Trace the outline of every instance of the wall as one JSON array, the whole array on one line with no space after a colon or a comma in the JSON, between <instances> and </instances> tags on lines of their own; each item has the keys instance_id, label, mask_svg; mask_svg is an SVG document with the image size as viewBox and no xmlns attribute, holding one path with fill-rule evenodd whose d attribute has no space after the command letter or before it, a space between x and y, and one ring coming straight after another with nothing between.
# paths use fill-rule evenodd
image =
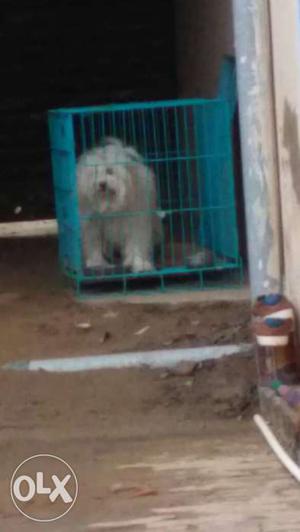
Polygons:
<instances>
[{"instance_id":1,"label":"wall","mask_svg":"<svg viewBox=\"0 0 300 532\"><path fill-rule=\"evenodd\" d=\"M231 0L176 0L177 52L177 67L180 96L188 96L213 97L215 93L221 60L223 55L233 53L233 29L231 7Z\"/></svg>"},{"instance_id":2,"label":"wall","mask_svg":"<svg viewBox=\"0 0 300 532\"><path fill-rule=\"evenodd\" d=\"M299 238L300 216L300 4L299 0L270 0L273 70L278 154L282 223L283 235L285 292L292 302L296 311L298 320L298 343L300 339L300 253Z\"/></svg>"},{"instance_id":3,"label":"wall","mask_svg":"<svg viewBox=\"0 0 300 532\"><path fill-rule=\"evenodd\" d=\"M20 205L24 209L17 219L27 219L51 216L53 212L53 204L46 113L48 109L63 106L85 105L116 101L170 98L176 96L176 80L173 9L173 0L151 0L151 2L114 0L1 0L0 11L1 29L0 33L1 61L0 145L1 169L0 220L15 219L14 208Z\"/></svg>"},{"instance_id":4,"label":"wall","mask_svg":"<svg viewBox=\"0 0 300 532\"><path fill-rule=\"evenodd\" d=\"M176 15L177 69L179 93L180 97L198 97L211 98L216 95L221 63L224 55L234 55L233 17L231 0L176 0ZM247 259L245 219L244 206L238 118L236 114L233 128L234 150L234 159L236 183L237 212L239 229L240 253L245 263Z\"/></svg>"}]
</instances>

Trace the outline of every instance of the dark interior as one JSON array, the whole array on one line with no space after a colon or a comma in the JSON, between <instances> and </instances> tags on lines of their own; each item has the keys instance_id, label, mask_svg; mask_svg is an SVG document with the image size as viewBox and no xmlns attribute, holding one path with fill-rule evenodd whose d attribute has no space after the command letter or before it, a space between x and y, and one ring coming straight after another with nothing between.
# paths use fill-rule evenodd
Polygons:
<instances>
[{"instance_id":1,"label":"dark interior","mask_svg":"<svg viewBox=\"0 0 300 532\"><path fill-rule=\"evenodd\" d=\"M1 105L0 138L2 169L1 174L0 221L23 220L52 217L54 213L48 140L47 109L65 106L76 106L128 101L140 101L173 98L177 96L177 83L176 78L174 4L173 0L152 0L146 3L139 0L2 0L0 8L1 18L0 44L2 52L1 70L2 100ZM16 207L21 207L22 211L16 214Z\"/></svg>"},{"instance_id":2,"label":"dark interior","mask_svg":"<svg viewBox=\"0 0 300 532\"><path fill-rule=\"evenodd\" d=\"M2 0L0 6L1 23L0 44L2 50L1 73L2 97L0 111L0 144L2 168L1 175L0 222L50 218L55 215L50 160L47 115L49 108L97 105L106 103L171 99L180 96L211 97L215 95L219 65L213 57L205 62L201 57L210 49L224 49L229 45L222 40L223 25L217 26L214 36L206 29L210 22L210 2L206 0L154 0L147 2L135 0ZM242 258L246 260L246 246L239 143L238 121L235 120L234 135L237 202ZM219 24L224 14L220 4ZM200 62L197 68L193 66L198 57ZM194 42L200 44L193 50ZM211 48L208 41L211 35ZM216 37L220 31L220 40Z\"/></svg>"}]
</instances>

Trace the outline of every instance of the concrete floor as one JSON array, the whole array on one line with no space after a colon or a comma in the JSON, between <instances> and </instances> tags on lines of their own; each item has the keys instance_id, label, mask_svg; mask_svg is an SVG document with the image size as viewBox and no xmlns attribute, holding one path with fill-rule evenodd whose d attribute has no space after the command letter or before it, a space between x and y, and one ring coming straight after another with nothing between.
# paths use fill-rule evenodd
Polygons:
<instances>
[{"instance_id":1,"label":"concrete floor","mask_svg":"<svg viewBox=\"0 0 300 532\"><path fill-rule=\"evenodd\" d=\"M298 532L300 522L299 487L271 453L252 421L251 411L233 410L236 400L237 360L229 373L215 367L205 373L205 379L200 379L204 369L194 379L181 377L162 378L159 373L146 370L111 371L64 375L53 375L42 372L33 375L26 372L0 372L1 401L0 406L1 431L0 450L1 461L0 480L0 530L7 532L30 532L37 531L74 532L104 531L161 532ZM62 519L50 524L35 524L20 514L11 501L10 492L10 479L15 469L24 460L40 452L53 454L68 462L78 476L79 496L72 510ZM43 495L27 504L27 512L39 511L44 516L49 513L49 500ZM215 386L220 393L220 376L226 377L226 388L221 396L209 397L209 391ZM222 408L226 400L231 407L226 410ZM249 364L244 367L246 376L250 371ZM205 382L209 378L210 385L205 390Z\"/></svg>"},{"instance_id":2,"label":"concrete floor","mask_svg":"<svg viewBox=\"0 0 300 532\"><path fill-rule=\"evenodd\" d=\"M200 397L207 379L201 381L182 378L179 382L150 375L146 372L105 375L100 374L69 376L63 379L39 373L35 375L1 373L0 429L1 433L0 446L1 465L0 476L0 531L11 532L53 531L58 532L121 531L198 532L298 532L300 524L299 487L272 455L251 421L242 419L231 411L231 420L226 419L226 412L219 412L223 400L236 401L233 390L237 377L235 361L233 371L227 372L225 397L218 399L209 407L206 396ZM13 472L22 460L39 453L52 453L64 459L75 469L79 484L79 497L69 515L53 524L39 525L22 516L13 505L10 496L10 480ZM40 294L50 292L52 299L63 291L58 279L55 254L45 255L32 267L24 268L24 245L19 252L21 259L8 262L20 256L7 251L7 264L1 263L6 290L23 302L25 319L36 298L36 323L26 327L33 341L22 342L39 351L48 328L36 328L48 308ZM248 300L249 292L241 290L225 291L156 295L143 298L143 302L167 302L231 300ZM11 312L11 346L16 334L16 312ZM3 319L8 315L8 301L2 304ZM57 331L50 329L51 338L57 345ZM71 327L63 334L69 345ZM20 277L20 263L26 272ZM215 388L219 391L214 373L213 380ZM143 490L149 496L138 496ZM3 343L8 333L4 328ZM70 302L66 301L66 309L70 309ZM58 316L56 327L62 322ZM29 246L28 257L33 253Z\"/></svg>"},{"instance_id":3,"label":"concrete floor","mask_svg":"<svg viewBox=\"0 0 300 532\"><path fill-rule=\"evenodd\" d=\"M107 302L123 302L135 304L174 304L201 303L224 302L250 302L250 290L248 286L245 286L234 289L227 289L195 291L186 291L184 290L176 292L164 292L150 293L146 295L128 295L119 297L115 295L103 296L96 298L89 298L80 300L84 304L102 305Z\"/></svg>"},{"instance_id":4,"label":"concrete floor","mask_svg":"<svg viewBox=\"0 0 300 532\"><path fill-rule=\"evenodd\" d=\"M79 481L79 498L67 517L53 524L37 526L12 510L7 499L7 510L0 518L1 531L10 532L31 532L34 528L59 532L118 531L142 531L174 532L178 531L221 532L298 532L300 520L299 487L277 462L251 424L237 421L209 427L203 435L193 433L144 440L140 438L107 442L99 441L95 436L88 438L78 434L60 441L53 441L51 446L58 454L66 452L77 473ZM29 434L24 437L28 444L37 445L38 441L35 436L30 438ZM149 490L149 496L137 496L140 490ZM2 501L7 498L1 485ZM75 449L81 448L80 457ZM94 449L98 449L97 457Z\"/></svg>"}]
</instances>

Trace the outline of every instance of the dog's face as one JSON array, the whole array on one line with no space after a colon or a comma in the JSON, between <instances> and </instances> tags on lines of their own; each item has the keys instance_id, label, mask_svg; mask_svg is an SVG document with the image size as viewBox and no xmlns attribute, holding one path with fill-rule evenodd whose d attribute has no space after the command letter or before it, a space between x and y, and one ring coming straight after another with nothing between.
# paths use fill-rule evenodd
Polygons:
<instances>
[{"instance_id":1,"label":"dog's face","mask_svg":"<svg viewBox=\"0 0 300 532\"><path fill-rule=\"evenodd\" d=\"M128 185L130 177L127 168L118 164L112 165L100 165L95 168L95 177L93 185L94 193L94 199L97 209L101 213L106 213L120 211L126 206L126 194L128 190Z\"/></svg>"},{"instance_id":2,"label":"dog's face","mask_svg":"<svg viewBox=\"0 0 300 532\"><path fill-rule=\"evenodd\" d=\"M132 194L134 194L136 188L135 184L137 169L142 162L141 158L134 148L124 146L121 142L116 139L107 139L105 144L86 153L80 158L77 170L77 173L80 184L80 194L87 198L91 208L95 212L102 214L112 212L127 211L128 203Z\"/></svg>"}]
</instances>

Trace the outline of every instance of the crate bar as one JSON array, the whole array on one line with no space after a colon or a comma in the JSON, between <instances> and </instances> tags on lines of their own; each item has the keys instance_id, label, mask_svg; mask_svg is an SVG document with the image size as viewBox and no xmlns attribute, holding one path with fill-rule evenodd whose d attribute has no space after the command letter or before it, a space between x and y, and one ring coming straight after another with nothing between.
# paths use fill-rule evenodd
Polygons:
<instances>
[{"instance_id":1,"label":"crate bar","mask_svg":"<svg viewBox=\"0 0 300 532\"><path fill-rule=\"evenodd\" d=\"M190 99L147 102L129 103L111 104L87 107L60 108L51 110L48 113L67 113L76 114L79 112L83 114L88 114L96 112L103 112L126 111L143 109L147 109L181 107L192 105L196 106L199 105L213 105L217 103L223 103L227 100L223 98L209 99L201 99L194 98Z\"/></svg>"},{"instance_id":2,"label":"crate bar","mask_svg":"<svg viewBox=\"0 0 300 532\"><path fill-rule=\"evenodd\" d=\"M80 223L100 219L105 223L119 219L122 243L123 218L133 229L139 222L139 217L152 217L164 215L162 239L159 243L160 247L156 258L154 245L151 249L155 265L151 271L134 272L124 267L124 258L118 254L120 250L113 248L113 239L108 237L105 247L105 257L110 264L108 269L84 270L82 264L77 268L74 261L64 265L68 275L76 281L79 292L84 284L96 282L121 282L123 293L134 290L133 280L157 279L161 290L166 290L170 281L176 281L176 277L191 275L191 279L197 278L198 287L202 288L211 284L210 275L214 272L231 270L240 266L238 251L233 246L237 256L228 257L222 250L229 242L222 242L226 236L224 229L226 220L223 216L228 209L235 208L230 193L226 194L222 205L222 192L218 195L213 187L218 185L218 174L223 173L223 184L232 178L230 160L232 156L230 145L222 141L223 130L229 129L232 119L224 111L228 103L225 98L212 100L192 99L172 101L109 105L68 110L68 116L73 119L73 135L78 135L73 147L73 172L70 191L70 176L55 182L58 208L61 202L68 207L68 196L77 193L76 170L76 155L79 151L78 140L85 151L91 149L106 136L114 136L138 150L147 166L153 165L156 180L157 202L154 209L148 202L143 210L137 205L135 210L127 212L117 210L105 213L77 212L79 220L79 240L75 255L81 257ZM206 264L191 262L201 245L200 233L210 229L204 227L200 220L213 220L212 235L203 240L211 250L213 259ZM57 141L52 147L58 158L68 156L69 146ZM72 230L77 228L72 216L67 216L62 223L66 233L73 239ZM63 110L51 111L49 115L63 121L66 114ZM72 248L65 239L63 243L72 255ZM220 247L219 257L215 253L216 239ZM214 134L221 120L223 126L222 131ZM113 165L123 164L116 155ZM87 164L96 170L98 164ZM63 166L61 172L62 178L65 170ZM205 123L205 118L209 119L210 123ZM213 183L208 182L213 176ZM123 161L124 166L129 161Z\"/></svg>"},{"instance_id":3,"label":"crate bar","mask_svg":"<svg viewBox=\"0 0 300 532\"><path fill-rule=\"evenodd\" d=\"M130 216L131 217L140 216L145 213L150 215L157 214L157 210L150 210L144 211L134 211L126 212L128 211L121 212L119 211L114 213L104 214L81 215L80 218L82 220L86 220L102 218L102 219L121 216L126 217ZM181 212L185 213L194 212L199 212L199 207L188 208L184 208L164 209L164 214L180 214ZM212 210L219 210L228 209L234 207L234 204L227 204L229 205L214 206L204 207L200 210L204 212L206 211L210 212Z\"/></svg>"}]
</instances>

